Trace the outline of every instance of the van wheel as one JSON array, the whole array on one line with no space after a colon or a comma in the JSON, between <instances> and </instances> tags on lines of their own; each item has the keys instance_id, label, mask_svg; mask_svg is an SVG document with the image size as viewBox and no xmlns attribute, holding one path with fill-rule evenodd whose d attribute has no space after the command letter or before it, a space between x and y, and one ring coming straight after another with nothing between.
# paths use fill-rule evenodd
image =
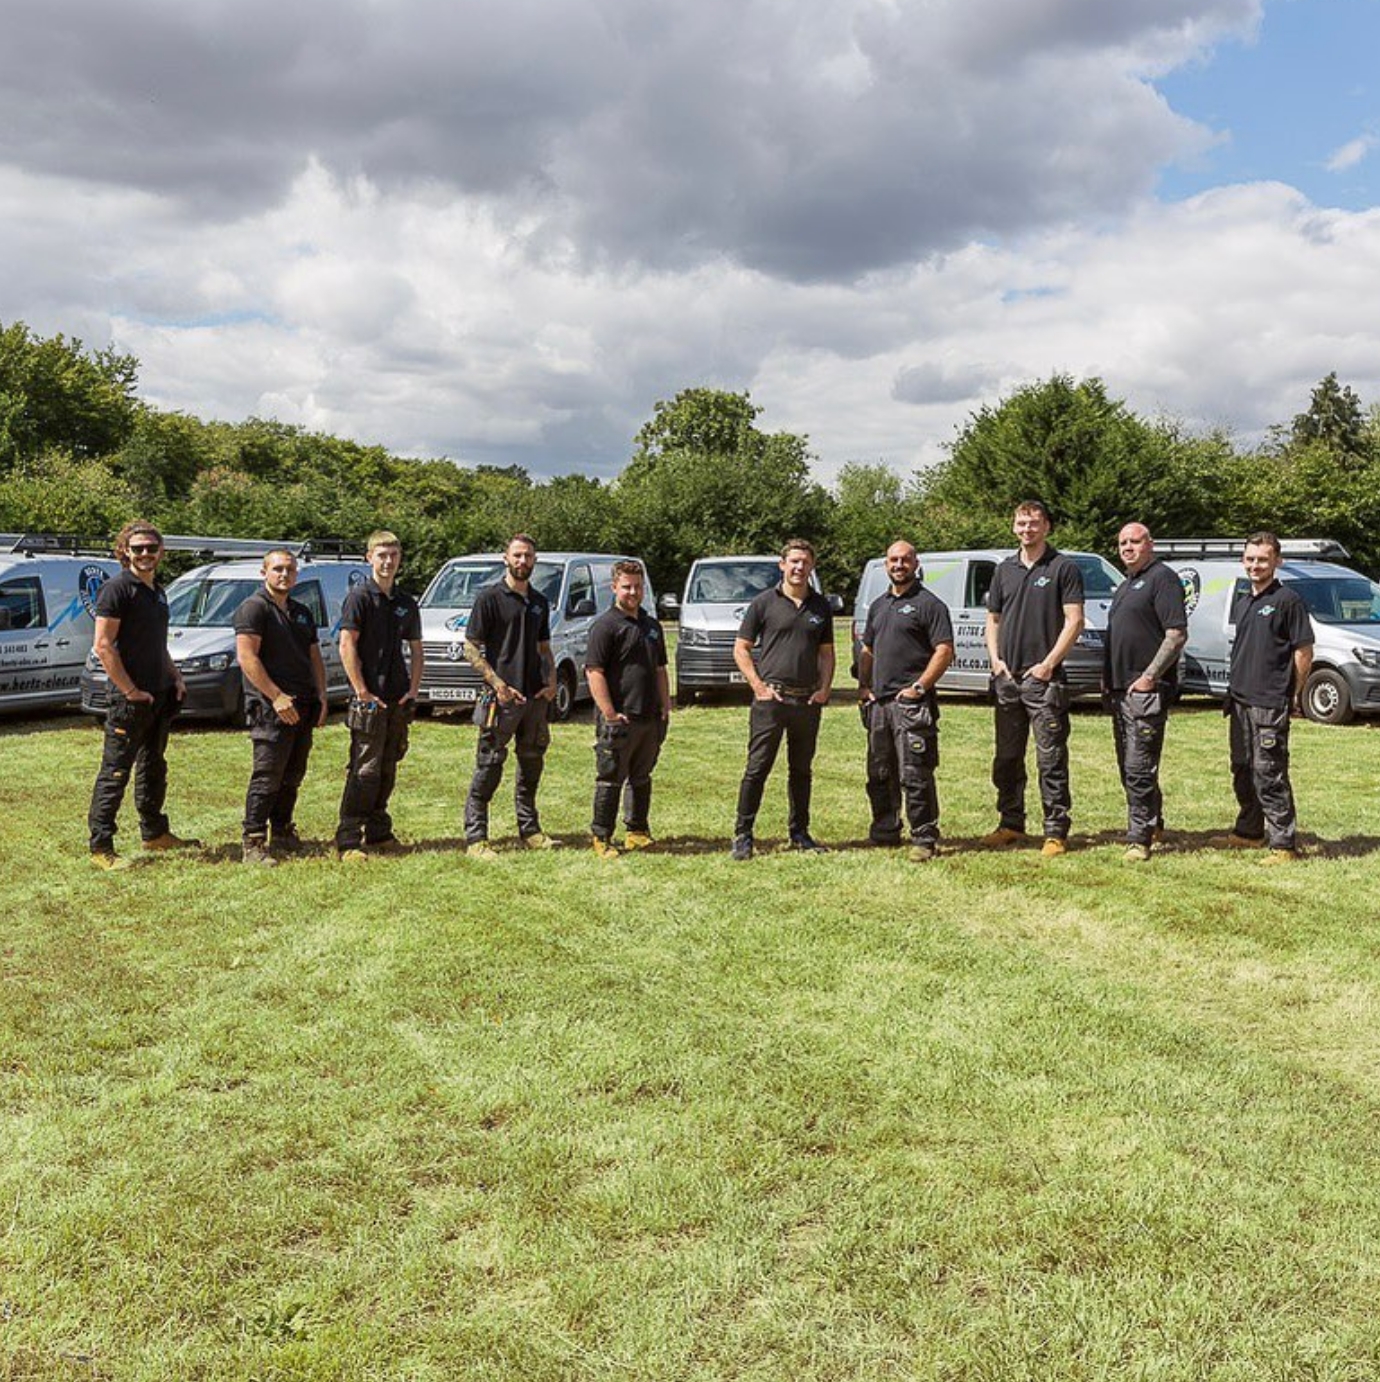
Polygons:
<instances>
[{"instance_id":1,"label":"van wheel","mask_svg":"<svg viewBox=\"0 0 1380 1382\"><path fill-rule=\"evenodd\" d=\"M1349 723L1355 715L1348 685L1343 677L1331 668L1318 668L1310 674L1304 689L1303 704L1307 718L1323 724L1339 725Z\"/></svg>"},{"instance_id":2,"label":"van wheel","mask_svg":"<svg viewBox=\"0 0 1380 1382\"><path fill-rule=\"evenodd\" d=\"M560 723L569 720L573 711L575 699L575 676L573 668L567 665L561 668L558 673L555 697L553 703L552 718Z\"/></svg>"}]
</instances>

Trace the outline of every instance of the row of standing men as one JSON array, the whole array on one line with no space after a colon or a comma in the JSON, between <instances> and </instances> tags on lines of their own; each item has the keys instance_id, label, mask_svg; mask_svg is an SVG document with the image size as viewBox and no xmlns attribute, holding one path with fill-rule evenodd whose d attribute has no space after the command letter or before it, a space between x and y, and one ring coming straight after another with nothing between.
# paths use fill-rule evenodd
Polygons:
<instances>
[{"instance_id":1,"label":"row of standing men","mask_svg":"<svg viewBox=\"0 0 1380 1382\"><path fill-rule=\"evenodd\" d=\"M1049 544L1052 518L1043 502L1030 499L1014 511L1018 550L998 567L988 599L986 638L993 676L997 826L982 842L998 849L1026 841L1027 744L1034 736L1047 858L1065 853L1073 813L1068 766L1069 696L1062 663L1083 629L1083 588L1078 566ZM873 845L900 846L908 829L912 861L933 859L939 843L937 687L954 656L953 632L946 607L923 586L913 545L897 540L885 554L889 587L868 610L858 667ZM196 848L200 842L173 835L165 812L167 731L185 689L166 647L167 604L155 575L165 552L157 529L139 521L121 530L115 547L123 569L98 597L95 650L111 682L103 755L89 810L91 859L104 870L128 866L114 848L117 813L131 777L145 850ZM749 604L734 644L734 660L753 692L746 765L738 795L731 856L752 859L756 818L783 739L787 750L790 849L823 852L810 830L811 765L835 669L832 611L810 584L816 557L809 541L793 538L781 552L781 581ZM1227 710L1237 821L1217 842L1229 848L1265 847L1272 863L1296 858L1297 823L1288 772L1289 717L1311 661L1311 628L1303 602L1275 577L1281 554L1274 535L1258 532L1247 541ZM515 805L519 838L530 849L554 847L540 823L537 794L550 736L548 706L556 691L548 602L532 586L536 544L521 533L506 544L504 578L478 596L466 632L465 655L487 685L474 713L480 736L464 814L465 848L476 859L492 858L487 813L511 746L516 758ZM268 867L302 847L293 816L315 729L326 717L325 675L312 616L290 596L298 571L293 553L275 550L263 558L264 586L242 604L234 619L253 756L243 827L244 862ZM372 576L351 591L342 611L340 653L354 693L347 714L351 748L334 846L345 863L399 849L388 808L424 669L420 617L415 600L396 586L403 551L395 534L379 531L366 544ZM591 843L597 855L616 858L615 827L622 798L625 851L650 847L651 780L670 719L666 645L659 622L642 607L645 577L638 562L615 566L612 607L592 627L585 668L597 711ZM1122 528L1118 546L1127 574L1109 610L1104 687L1112 711L1117 761L1128 804L1126 858L1147 861L1164 823L1158 766L1187 626L1182 584L1154 554L1153 537L1142 523Z\"/></svg>"}]
</instances>

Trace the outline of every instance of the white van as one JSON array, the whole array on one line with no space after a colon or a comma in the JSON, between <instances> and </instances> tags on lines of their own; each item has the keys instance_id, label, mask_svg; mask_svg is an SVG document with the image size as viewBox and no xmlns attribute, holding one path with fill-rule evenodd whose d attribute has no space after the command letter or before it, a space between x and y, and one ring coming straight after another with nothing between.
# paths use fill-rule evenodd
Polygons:
<instances>
[{"instance_id":1,"label":"white van","mask_svg":"<svg viewBox=\"0 0 1380 1382\"><path fill-rule=\"evenodd\" d=\"M241 602L263 586L262 555L279 547L297 554L300 574L291 595L314 613L326 676L328 700L333 706L345 703L351 692L339 653L338 640L342 603L349 590L372 575L369 565L357 557L313 554L311 543L233 542L168 536L164 546L171 550L255 551L259 554L248 559L209 562L182 575L167 586L169 618L168 649L187 686L180 713L184 718L244 722L243 679L237 661L233 618ZM103 717L108 697L108 677L93 653L88 656L81 680L81 709Z\"/></svg>"},{"instance_id":2,"label":"white van","mask_svg":"<svg viewBox=\"0 0 1380 1382\"><path fill-rule=\"evenodd\" d=\"M1336 560L1348 555L1341 545L1326 539L1282 540L1284 562L1277 572L1279 580L1290 582L1307 603L1315 638L1312 671L1303 692L1303 707L1309 719L1328 724L1345 724L1359 714L1380 714L1380 586ZM1243 539L1181 539L1156 542L1156 553L1181 576L1189 615L1189 634L1182 665L1182 691L1225 698L1235 629L1230 617L1236 593L1248 585L1241 561Z\"/></svg>"},{"instance_id":3,"label":"white van","mask_svg":"<svg viewBox=\"0 0 1380 1382\"><path fill-rule=\"evenodd\" d=\"M662 613L679 618L675 660L677 704L691 705L700 694L743 686L745 681L733 658L734 643L748 604L759 594L781 583L781 557L774 555L743 555L699 558L691 565L681 602L668 594L661 602ZM843 611L841 598L830 596L830 606L835 615ZM814 571L809 580L816 592L822 588Z\"/></svg>"},{"instance_id":4,"label":"white van","mask_svg":"<svg viewBox=\"0 0 1380 1382\"><path fill-rule=\"evenodd\" d=\"M991 672L985 639L986 599L997 565L1012 555L1011 549L985 549L979 550L920 553L920 569L925 585L946 604L955 630L955 659L939 685L941 691L987 694ZM1074 696L1100 694L1107 618L1112 596L1124 577L1110 562L1095 553L1059 550L1078 565L1085 584L1085 628L1063 664L1069 688ZM852 624L855 676L857 653L870 604L889 587L884 558L869 560L860 579Z\"/></svg>"},{"instance_id":5,"label":"white van","mask_svg":"<svg viewBox=\"0 0 1380 1382\"><path fill-rule=\"evenodd\" d=\"M79 677L93 643L95 598L102 584L121 570L106 544L50 535L0 535L0 713L75 705L80 699Z\"/></svg>"},{"instance_id":6,"label":"white van","mask_svg":"<svg viewBox=\"0 0 1380 1382\"><path fill-rule=\"evenodd\" d=\"M464 657L465 632L478 591L503 579L505 568L503 553L485 553L453 558L443 565L420 598L425 666L418 702L425 707L452 707L475 703L486 686ZM551 718L568 720L577 701L590 698L584 668L589 631L594 619L612 605L613 566L618 562L638 559L614 554L556 552L539 554L530 583L548 600L551 612L551 645L556 667L557 687ZM649 614L656 612L650 577L645 582L643 604Z\"/></svg>"}]
</instances>

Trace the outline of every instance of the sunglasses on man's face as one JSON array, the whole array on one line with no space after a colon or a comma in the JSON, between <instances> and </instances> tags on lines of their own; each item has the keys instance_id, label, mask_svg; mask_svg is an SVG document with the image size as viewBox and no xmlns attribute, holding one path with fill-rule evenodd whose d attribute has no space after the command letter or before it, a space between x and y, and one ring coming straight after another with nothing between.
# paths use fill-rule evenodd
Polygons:
<instances>
[{"instance_id":1,"label":"sunglasses on man's face","mask_svg":"<svg viewBox=\"0 0 1380 1382\"><path fill-rule=\"evenodd\" d=\"M158 553L161 548L161 544L157 543L130 543L128 550L133 555L150 555Z\"/></svg>"}]
</instances>

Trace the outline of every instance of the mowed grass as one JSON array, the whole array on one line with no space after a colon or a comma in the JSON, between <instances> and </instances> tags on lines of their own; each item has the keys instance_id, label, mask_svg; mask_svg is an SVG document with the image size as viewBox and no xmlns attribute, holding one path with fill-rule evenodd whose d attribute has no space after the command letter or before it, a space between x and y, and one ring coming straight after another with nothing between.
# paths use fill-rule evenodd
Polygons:
<instances>
[{"instance_id":1,"label":"mowed grass","mask_svg":"<svg viewBox=\"0 0 1380 1382\"><path fill-rule=\"evenodd\" d=\"M942 717L945 855L919 868L898 852L845 847L820 858L769 852L744 866L726 856L747 731L742 705L677 713L653 797L659 852L603 862L585 850L593 759L588 721L556 727L541 799L546 827L570 847L478 864L454 850L475 739L461 720L419 722L394 803L410 853L347 869L327 855L347 738L337 721L320 735L298 818L323 851L270 872L236 863L249 744L233 731L179 730L170 751L173 828L206 839L206 852L100 876L86 864L84 817L101 736L79 718L0 724L6 816L0 863L0 1377L15 1379L1370 1379L1380 1376L1380 970L1377 962L1380 730L1296 726L1293 769L1310 858L1286 869L1201 847L1233 818L1223 720L1211 708L1184 709L1172 721L1164 771L1173 839L1148 867L1121 860L1122 807L1106 720L1080 711L1074 723L1075 849L1060 861L975 848L993 822L988 709L949 700ZM816 833L831 845L857 845L866 833L861 726L850 702L827 710L816 774ZM770 784L760 834L769 845L784 836L784 762ZM512 843L510 778L495 803L494 836ZM120 843L138 836L129 805Z\"/></svg>"}]
</instances>

